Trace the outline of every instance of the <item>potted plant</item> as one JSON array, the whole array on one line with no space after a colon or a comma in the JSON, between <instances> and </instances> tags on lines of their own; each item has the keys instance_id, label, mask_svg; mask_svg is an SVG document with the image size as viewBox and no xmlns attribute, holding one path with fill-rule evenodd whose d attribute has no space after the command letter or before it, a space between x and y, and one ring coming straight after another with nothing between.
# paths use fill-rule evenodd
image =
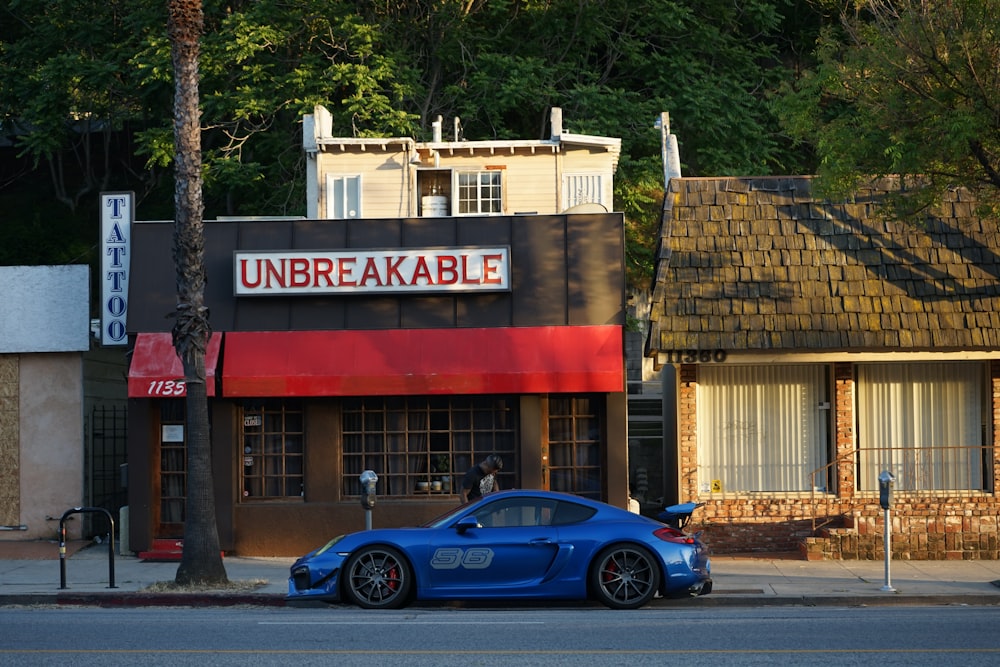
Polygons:
<instances>
[{"instance_id":1,"label":"potted plant","mask_svg":"<svg viewBox=\"0 0 1000 667\"><path fill-rule=\"evenodd\" d=\"M449 455L441 454L435 456L433 462L434 470L441 475L440 480L442 484L442 491L446 492L450 492L451 485L450 466L450 460Z\"/></svg>"}]
</instances>

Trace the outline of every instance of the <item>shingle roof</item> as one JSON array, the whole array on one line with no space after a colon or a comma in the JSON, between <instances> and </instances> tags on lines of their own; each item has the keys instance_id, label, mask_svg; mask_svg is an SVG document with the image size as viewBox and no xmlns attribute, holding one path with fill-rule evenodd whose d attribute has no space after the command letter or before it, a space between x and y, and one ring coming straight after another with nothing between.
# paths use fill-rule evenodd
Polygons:
<instances>
[{"instance_id":1,"label":"shingle roof","mask_svg":"<svg viewBox=\"0 0 1000 667\"><path fill-rule=\"evenodd\" d=\"M691 349L741 351L785 350L810 351L939 351L999 349L1000 341L1000 221L978 218L970 195L955 191L922 226L886 219L879 202L892 183L886 178L860 190L851 201L833 202L813 199L810 177L773 177L769 178L683 178L671 180L665 203L657 274L653 292L649 352Z\"/></svg>"}]
</instances>

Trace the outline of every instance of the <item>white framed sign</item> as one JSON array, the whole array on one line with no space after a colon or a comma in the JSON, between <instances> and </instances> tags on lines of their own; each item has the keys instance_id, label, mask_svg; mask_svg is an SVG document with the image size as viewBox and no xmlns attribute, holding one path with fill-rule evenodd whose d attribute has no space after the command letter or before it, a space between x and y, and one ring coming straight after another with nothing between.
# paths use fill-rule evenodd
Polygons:
<instances>
[{"instance_id":1,"label":"white framed sign","mask_svg":"<svg viewBox=\"0 0 1000 667\"><path fill-rule=\"evenodd\" d=\"M258 296L304 294L396 293L510 291L510 247L450 247L368 250L234 252L234 283L236 296Z\"/></svg>"},{"instance_id":2,"label":"white framed sign","mask_svg":"<svg viewBox=\"0 0 1000 667\"><path fill-rule=\"evenodd\" d=\"M101 193L101 250L102 254L101 273L102 294L101 343L105 346L127 346L126 325L129 275L130 271L130 239L134 213L133 205L134 195L130 192Z\"/></svg>"},{"instance_id":3,"label":"white framed sign","mask_svg":"<svg viewBox=\"0 0 1000 667\"><path fill-rule=\"evenodd\" d=\"M184 425L161 425L161 442L166 443L179 443L184 442Z\"/></svg>"}]
</instances>

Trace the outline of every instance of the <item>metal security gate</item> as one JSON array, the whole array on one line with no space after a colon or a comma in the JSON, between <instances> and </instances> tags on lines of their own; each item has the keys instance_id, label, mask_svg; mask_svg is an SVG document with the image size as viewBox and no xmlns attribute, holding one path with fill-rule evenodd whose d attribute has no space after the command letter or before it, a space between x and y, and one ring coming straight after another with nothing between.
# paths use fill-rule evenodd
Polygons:
<instances>
[{"instance_id":1,"label":"metal security gate","mask_svg":"<svg viewBox=\"0 0 1000 667\"><path fill-rule=\"evenodd\" d=\"M85 431L85 505L105 509L117 520L120 508L127 504L127 492L124 466L127 462L126 442L127 410L125 406L94 406L86 418ZM83 515L85 537L93 537L96 531L102 536L106 530L106 522L100 519L91 523L92 515Z\"/></svg>"}]
</instances>

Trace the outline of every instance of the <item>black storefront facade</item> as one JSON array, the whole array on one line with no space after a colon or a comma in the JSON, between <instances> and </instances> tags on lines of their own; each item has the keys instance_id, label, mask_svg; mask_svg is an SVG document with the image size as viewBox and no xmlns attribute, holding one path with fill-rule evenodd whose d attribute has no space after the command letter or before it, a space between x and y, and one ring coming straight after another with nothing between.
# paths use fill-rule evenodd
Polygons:
<instances>
[{"instance_id":1,"label":"black storefront facade","mask_svg":"<svg viewBox=\"0 0 1000 667\"><path fill-rule=\"evenodd\" d=\"M501 487L563 490L628 506L624 352L625 297L622 214L586 214L347 220L206 221L207 303L214 332L207 356L215 494L222 549L239 555L292 556L316 547L331 536L365 527L358 477L367 468L379 475L378 500L371 521L377 527L416 525L455 505L463 471L491 452L504 457ZM169 334L176 299L170 223L137 222L133 227L128 326L131 344L129 379L129 547L138 553L182 535L185 490L183 376Z\"/></svg>"}]
</instances>

